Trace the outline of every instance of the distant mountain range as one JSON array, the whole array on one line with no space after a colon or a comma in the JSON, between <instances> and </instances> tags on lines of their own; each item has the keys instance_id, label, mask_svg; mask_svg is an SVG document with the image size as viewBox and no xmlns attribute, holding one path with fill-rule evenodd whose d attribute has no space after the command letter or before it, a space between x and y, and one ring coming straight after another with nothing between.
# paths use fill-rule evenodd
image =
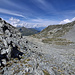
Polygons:
<instances>
[{"instance_id":1,"label":"distant mountain range","mask_svg":"<svg viewBox=\"0 0 75 75\"><path fill-rule=\"evenodd\" d=\"M34 29L40 31L41 31L47 27L36 27L32 29Z\"/></svg>"},{"instance_id":2,"label":"distant mountain range","mask_svg":"<svg viewBox=\"0 0 75 75\"><path fill-rule=\"evenodd\" d=\"M30 28L32 27L29 28L24 26L15 26L18 28L19 27L20 28L24 27L28 29L34 29L38 31L41 31L47 27L34 27Z\"/></svg>"},{"instance_id":3,"label":"distant mountain range","mask_svg":"<svg viewBox=\"0 0 75 75\"><path fill-rule=\"evenodd\" d=\"M22 27L17 27L20 32L21 32L23 36L27 36L39 33L40 31L32 28L28 28Z\"/></svg>"}]
</instances>

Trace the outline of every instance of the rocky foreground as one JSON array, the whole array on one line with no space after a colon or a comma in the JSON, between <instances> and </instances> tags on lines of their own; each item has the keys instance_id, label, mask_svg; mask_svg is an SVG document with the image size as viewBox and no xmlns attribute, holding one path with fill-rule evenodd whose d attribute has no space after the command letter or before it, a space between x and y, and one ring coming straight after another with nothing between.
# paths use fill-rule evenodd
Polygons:
<instances>
[{"instance_id":1,"label":"rocky foreground","mask_svg":"<svg viewBox=\"0 0 75 75\"><path fill-rule=\"evenodd\" d=\"M31 37L22 37L20 32L14 27L5 21L0 18L0 75L75 75L75 47L71 48L67 47L65 48L64 46L64 49L60 47L61 48L58 48L54 46L47 44L42 43L39 39L35 39Z\"/></svg>"}]
</instances>

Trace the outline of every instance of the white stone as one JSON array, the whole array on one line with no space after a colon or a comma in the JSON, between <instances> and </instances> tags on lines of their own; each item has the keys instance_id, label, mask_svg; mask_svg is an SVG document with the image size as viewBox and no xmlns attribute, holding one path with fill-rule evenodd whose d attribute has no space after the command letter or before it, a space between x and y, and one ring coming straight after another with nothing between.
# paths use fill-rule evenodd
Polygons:
<instances>
[{"instance_id":1,"label":"white stone","mask_svg":"<svg viewBox=\"0 0 75 75\"><path fill-rule=\"evenodd\" d=\"M1 54L5 54L6 52L5 48L4 50L3 48L1 51Z\"/></svg>"},{"instance_id":2,"label":"white stone","mask_svg":"<svg viewBox=\"0 0 75 75\"><path fill-rule=\"evenodd\" d=\"M4 59L2 59L2 64L6 65L6 60Z\"/></svg>"}]
</instances>

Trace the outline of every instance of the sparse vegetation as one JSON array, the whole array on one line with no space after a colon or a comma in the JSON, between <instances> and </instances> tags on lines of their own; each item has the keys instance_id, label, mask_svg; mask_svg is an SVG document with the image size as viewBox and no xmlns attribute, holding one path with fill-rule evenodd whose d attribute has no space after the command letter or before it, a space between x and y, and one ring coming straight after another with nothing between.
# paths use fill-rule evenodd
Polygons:
<instances>
[{"instance_id":1,"label":"sparse vegetation","mask_svg":"<svg viewBox=\"0 0 75 75\"><path fill-rule=\"evenodd\" d=\"M47 70L43 70L44 75L50 75L48 71Z\"/></svg>"},{"instance_id":2,"label":"sparse vegetation","mask_svg":"<svg viewBox=\"0 0 75 75\"><path fill-rule=\"evenodd\" d=\"M52 43L58 45L67 45L74 44L74 42L72 42L69 40L64 39L60 38L49 38L47 39L43 39L42 42L52 44Z\"/></svg>"},{"instance_id":3,"label":"sparse vegetation","mask_svg":"<svg viewBox=\"0 0 75 75\"><path fill-rule=\"evenodd\" d=\"M32 59L28 59L25 61L30 61Z\"/></svg>"},{"instance_id":4,"label":"sparse vegetation","mask_svg":"<svg viewBox=\"0 0 75 75\"><path fill-rule=\"evenodd\" d=\"M56 45L67 45L74 44L74 42L55 42Z\"/></svg>"},{"instance_id":5,"label":"sparse vegetation","mask_svg":"<svg viewBox=\"0 0 75 75\"><path fill-rule=\"evenodd\" d=\"M26 72L25 75L30 75L30 73L28 72Z\"/></svg>"},{"instance_id":6,"label":"sparse vegetation","mask_svg":"<svg viewBox=\"0 0 75 75\"><path fill-rule=\"evenodd\" d=\"M58 38L46 38L48 39L43 39L42 42L46 43L50 41L50 42L57 41L68 41L66 39Z\"/></svg>"},{"instance_id":7,"label":"sparse vegetation","mask_svg":"<svg viewBox=\"0 0 75 75\"><path fill-rule=\"evenodd\" d=\"M32 65L28 64L24 66L28 67L32 67Z\"/></svg>"}]
</instances>

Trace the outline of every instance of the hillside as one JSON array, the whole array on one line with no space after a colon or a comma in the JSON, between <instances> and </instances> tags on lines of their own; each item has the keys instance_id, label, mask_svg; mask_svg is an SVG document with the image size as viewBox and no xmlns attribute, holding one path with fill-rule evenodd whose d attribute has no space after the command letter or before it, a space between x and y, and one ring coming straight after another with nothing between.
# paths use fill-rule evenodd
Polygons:
<instances>
[{"instance_id":1,"label":"hillside","mask_svg":"<svg viewBox=\"0 0 75 75\"><path fill-rule=\"evenodd\" d=\"M74 43L75 41L75 37L74 39L75 35L75 21L73 21L73 22L65 24L57 25L51 25L46 28L39 33L33 36L33 37L40 38L41 38L44 43L47 43L59 45L69 45Z\"/></svg>"},{"instance_id":2,"label":"hillside","mask_svg":"<svg viewBox=\"0 0 75 75\"><path fill-rule=\"evenodd\" d=\"M21 27L17 27L20 32L21 32L23 36L27 36L39 33L40 31L30 28Z\"/></svg>"}]
</instances>

